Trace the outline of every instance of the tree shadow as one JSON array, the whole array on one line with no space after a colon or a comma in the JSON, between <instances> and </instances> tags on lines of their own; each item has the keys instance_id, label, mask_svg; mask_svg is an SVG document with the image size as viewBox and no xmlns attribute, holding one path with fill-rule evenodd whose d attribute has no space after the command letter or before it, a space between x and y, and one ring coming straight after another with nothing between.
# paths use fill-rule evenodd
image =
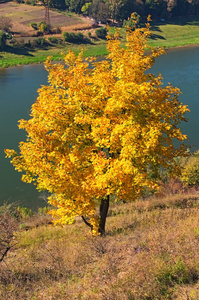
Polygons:
<instances>
[{"instance_id":1,"label":"tree shadow","mask_svg":"<svg viewBox=\"0 0 199 300\"><path fill-rule=\"evenodd\" d=\"M162 32L162 31L159 27L160 25L164 25L162 24L152 24L150 28L152 31Z\"/></svg>"},{"instance_id":2,"label":"tree shadow","mask_svg":"<svg viewBox=\"0 0 199 300\"><path fill-rule=\"evenodd\" d=\"M199 20L197 16L190 16L186 17L179 17L168 19L164 22L153 22L155 23L151 25L152 30L154 30L158 31L157 29L153 29L153 26L156 27L164 25L169 25L167 24L173 25L177 25L181 26L188 25L199 26Z\"/></svg>"},{"instance_id":3,"label":"tree shadow","mask_svg":"<svg viewBox=\"0 0 199 300\"><path fill-rule=\"evenodd\" d=\"M6 52L13 54L21 55L30 56L34 56L30 53L29 52L30 50L23 48L17 48L7 45L5 49L3 50Z\"/></svg>"},{"instance_id":4,"label":"tree shadow","mask_svg":"<svg viewBox=\"0 0 199 300\"><path fill-rule=\"evenodd\" d=\"M163 39L164 40L166 39L162 36L157 34L151 34L150 37L150 39L154 40L159 39Z\"/></svg>"}]
</instances>

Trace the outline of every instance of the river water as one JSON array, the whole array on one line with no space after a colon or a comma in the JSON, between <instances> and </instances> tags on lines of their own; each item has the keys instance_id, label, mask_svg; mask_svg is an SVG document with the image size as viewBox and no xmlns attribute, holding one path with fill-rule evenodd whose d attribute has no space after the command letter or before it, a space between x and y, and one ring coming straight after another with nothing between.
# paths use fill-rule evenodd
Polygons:
<instances>
[{"instance_id":1,"label":"river water","mask_svg":"<svg viewBox=\"0 0 199 300\"><path fill-rule=\"evenodd\" d=\"M18 143L25 138L25 132L18 129L17 124L20 118L28 119L31 106L35 101L37 97L37 91L40 86L47 83L47 73L42 65L30 65L20 67L4 69L0 69L0 118L1 122L0 131L1 140L0 163L1 167L0 184L0 206L4 201L11 202L18 202L22 205L35 209L38 207L46 205L46 193L39 193L33 185L21 182L21 174L14 170L9 159L5 159L4 148L17 149ZM198 135L199 122L199 47L192 47L188 48L184 48L169 50L167 55L164 55L158 58L151 71L154 74L162 73L164 84L171 83L175 86L179 87L183 93L180 97L180 101L188 105L191 111L187 116L189 121L181 126L183 132L189 136L189 144L194 145L193 150L199 149L199 133Z\"/></svg>"}]
</instances>

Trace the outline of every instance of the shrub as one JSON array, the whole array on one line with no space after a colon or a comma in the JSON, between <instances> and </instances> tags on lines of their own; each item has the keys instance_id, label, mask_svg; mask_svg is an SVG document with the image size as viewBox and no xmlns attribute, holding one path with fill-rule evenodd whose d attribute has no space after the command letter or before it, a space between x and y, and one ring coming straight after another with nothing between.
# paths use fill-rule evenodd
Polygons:
<instances>
[{"instance_id":1,"label":"shrub","mask_svg":"<svg viewBox=\"0 0 199 300\"><path fill-rule=\"evenodd\" d=\"M128 20L124 20L123 23L123 27L129 27L133 30L135 26L135 24L139 24L140 20L140 15L135 12L134 14L133 12L133 17L129 18Z\"/></svg>"},{"instance_id":2,"label":"shrub","mask_svg":"<svg viewBox=\"0 0 199 300\"><path fill-rule=\"evenodd\" d=\"M198 151L186 160L182 160L181 162L182 168L181 181L190 186L198 186L199 184L199 151Z\"/></svg>"},{"instance_id":3,"label":"shrub","mask_svg":"<svg viewBox=\"0 0 199 300\"><path fill-rule=\"evenodd\" d=\"M26 47L30 48L31 46L31 40L29 39L25 44Z\"/></svg>"},{"instance_id":4,"label":"shrub","mask_svg":"<svg viewBox=\"0 0 199 300\"><path fill-rule=\"evenodd\" d=\"M50 37L47 39L51 42L49 43L55 44L59 44L61 42L60 38L54 37Z\"/></svg>"},{"instance_id":5,"label":"shrub","mask_svg":"<svg viewBox=\"0 0 199 300\"><path fill-rule=\"evenodd\" d=\"M96 28L95 33L98 38L105 39L107 35L107 29L104 27L102 27L97 29Z\"/></svg>"},{"instance_id":6,"label":"shrub","mask_svg":"<svg viewBox=\"0 0 199 300\"><path fill-rule=\"evenodd\" d=\"M63 40L66 42L75 43L79 43L86 42L87 40L87 38L80 32L79 31L76 35L73 31L72 33L64 32L63 35Z\"/></svg>"},{"instance_id":7,"label":"shrub","mask_svg":"<svg viewBox=\"0 0 199 300\"><path fill-rule=\"evenodd\" d=\"M91 38L91 34L92 36L91 32L88 32L88 37Z\"/></svg>"},{"instance_id":8,"label":"shrub","mask_svg":"<svg viewBox=\"0 0 199 300\"><path fill-rule=\"evenodd\" d=\"M41 47L45 45L46 43L46 41L44 37L38 37L40 38L36 38L34 42L35 42L35 46L37 47Z\"/></svg>"},{"instance_id":9,"label":"shrub","mask_svg":"<svg viewBox=\"0 0 199 300\"><path fill-rule=\"evenodd\" d=\"M55 28L53 32L56 34L61 34L61 32L62 32L60 27L56 27L58 28Z\"/></svg>"},{"instance_id":10,"label":"shrub","mask_svg":"<svg viewBox=\"0 0 199 300\"><path fill-rule=\"evenodd\" d=\"M38 26L39 31L43 33L46 33L50 31L50 25L44 22L40 22Z\"/></svg>"},{"instance_id":11,"label":"shrub","mask_svg":"<svg viewBox=\"0 0 199 300\"><path fill-rule=\"evenodd\" d=\"M33 217L33 211L30 209L26 207L18 206L16 212L18 218L22 220L26 220L30 218L32 215Z\"/></svg>"},{"instance_id":12,"label":"shrub","mask_svg":"<svg viewBox=\"0 0 199 300\"><path fill-rule=\"evenodd\" d=\"M67 32L63 32L63 36L62 34L63 38L63 40L64 42L68 41L69 35L71 35Z\"/></svg>"},{"instance_id":13,"label":"shrub","mask_svg":"<svg viewBox=\"0 0 199 300\"><path fill-rule=\"evenodd\" d=\"M30 25L33 29L38 30L38 26L36 22L31 22Z\"/></svg>"},{"instance_id":14,"label":"shrub","mask_svg":"<svg viewBox=\"0 0 199 300\"><path fill-rule=\"evenodd\" d=\"M79 31L76 35L77 40L82 41L83 41L85 37L83 36L85 35L80 32Z\"/></svg>"}]
</instances>

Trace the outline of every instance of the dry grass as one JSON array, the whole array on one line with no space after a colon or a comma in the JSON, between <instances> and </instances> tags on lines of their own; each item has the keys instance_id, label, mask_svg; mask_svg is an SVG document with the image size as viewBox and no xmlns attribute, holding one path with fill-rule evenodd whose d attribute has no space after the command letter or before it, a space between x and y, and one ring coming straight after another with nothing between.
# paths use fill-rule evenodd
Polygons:
<instances>
[{"instance_id":1,"label":"dry grass","mask_svg":"<svg viewBox=\"0 0 199 300\"><path fill-rule=\"evenodd\" d=\"M91 238L84 224L78 220L76 224L62 228L53 227L45 224L49 223L49 219L40 221L35 219L29 220L28 227L17 234L18 247L8 255L5 261L1 264L0 275L0 299L18 300L23 299L93 299L100 300L104 299L117 300L124 299L146 300L161 299L194 300L199 299L199 256L198 252L199 234L199 220L198 216L199 196L198 191L187 194L177 194L161 198L153 198L130 204L113 204L107 220L107 236Z\"/></svg>"},{"instance_id":2,"label":"dry grass","mask_svg":"<svg viewBox=\"0 0 199 300\"><path fill-rule=\"evenodd\" d=\"M6 3L2 3L0 7L0 15L8 17L12 20L13 25L12 30L17 34L25 35L34 33L34 30L30 26L30 22L34 22L38 23L45 20L45 8L42 6L34 6L22 4L18 4L13 2L8 2ZM85 18L76 17L65 14L62 14L55 11L50 11L50 21L53 28L61 27L62 31L67 31L67 28L71 29L72 28L88 28L91 22Z\"/></svg>"}]
</instances>

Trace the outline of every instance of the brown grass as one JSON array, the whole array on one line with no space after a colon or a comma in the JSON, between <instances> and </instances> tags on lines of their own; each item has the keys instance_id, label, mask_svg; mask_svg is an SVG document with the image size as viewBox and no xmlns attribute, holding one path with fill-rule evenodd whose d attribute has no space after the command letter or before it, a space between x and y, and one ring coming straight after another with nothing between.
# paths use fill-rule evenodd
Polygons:
<instances>
[{"instance_id":1,"label":"brown grass","mask_svg":"<svg viewBox=\"0 0 199 300\"><path fill-rule=\"evenodd\" d=\"M153 198L134 203L126 204L113 204L107 220L107 236L91 238L85 225L79 220L73 225L62 228L45 225L50 222L43 217L41 222L34 218L28 221L29 226L17 234L18 246L14 251L9 254L0 269L0 299L47 299L92 299L101 300L107 299L114 300L127 299L146 300L161 299L194 300L199 299L199 257L198 253L199 233L199 195L197 191L187 194L174 195L161 198Z\"/></svg>"},{"instance_id":2,"label":"brown grass","mask_svg":"<svg viewBox=\"0 0 199 300\"><path fill-rule=\"evenodd\" d=\"M9 2L0 4L0 15L2 15L11 18L13 26L12 29L16 35L20 33L25 35L34 33L34 30L30 26L30 22L34 22L38 23L45 20L45 8L42 6L34 6L23 4L19 4L12 2ZM55 11L50 10L50 18L51 26L54 28L60 27L63 31L67 31L67 29L75 28L82 29L86 28L91 27L91 22L89 19L71 16L64 14L59 13Z\"/></svg>"}]
</instances>

